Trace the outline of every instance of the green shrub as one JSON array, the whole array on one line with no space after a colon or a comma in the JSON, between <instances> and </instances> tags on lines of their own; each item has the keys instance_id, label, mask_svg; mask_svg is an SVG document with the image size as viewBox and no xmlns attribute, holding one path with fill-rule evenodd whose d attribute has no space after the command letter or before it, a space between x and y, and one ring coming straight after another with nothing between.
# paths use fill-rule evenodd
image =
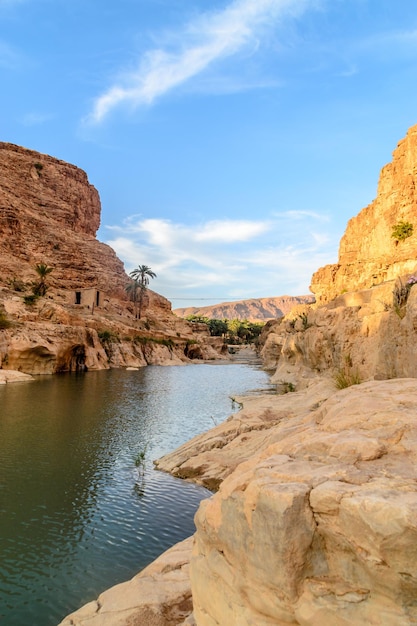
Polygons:
<instances>
[{"instance_id":1,"label":"green shrub","mask_svg":"<svg viewBox=\"0 0 417 626\"><path fill-rule=\"evenodd\" d=\"M98 331L98 336L101 342L109 342L118 341L118 335L115 333L111 331L106 329L107 330Z\"/></svg>"},{"instance_id":2,"label":"green shrub","mask_svg":"<svg viewBox=\"0 0 417 626\"><path fill-rule=\"evenodd\" d=\"M299 314L298 317L301 321L303 330L306 330L312 326L312 325L313 324L309 323L307 313L301 313L303 314Z\"/></svg>"},{"instance_id":3,"label":"green shrub","mask_svg":"<svg viewBox=\"0 0 417 626\"><path fill-rule=\"evenodd\" d=\"M393 307L395 311L400 318L403 318L405 314L405 306L407 302L409 295L411 289L413 285L417 283L417 276L411 276L404 284L401 279L398 279L393 291Z\"/></svg>"},{"instance_id":4,"label":"green shrub","mask_svg":"<svg viewBox=\"0 0 417 626\"><path fill-rule=\"evenodd\" d=\"M285 381L281 380L280 382L279 380L279 385L280 393L283 395L291 392L295 392L296 391L296 387L293 383L289 381Z\"/></svg>"},{"instance_id":5,"label":"green shrub","mask_svg":"<svg viewBox=\"0 0 417 626\"><path fill-rule=\"evenodd\" d=\"M138 468L143 469L143 468L145 464L147 448L148 448L148 444L145 444L145 445L141 451L139 451L135 458L135 466Z\"/></svg>"},{"instance_id":6,"label":"green shrub","mask_svg":"<svg viewBox=\"0 0 417 626\"><path fill-rule=\"evenodd\" d=\"M33 306L36 302L38 299L39 295L34 293L32 294L23 296L23 300L25 305L28 306Z\"/></svg>"},{"instance_id":7,"label":"green shrub","mask_svg":"<svg viewBox=\"0 0 417 626\"><path fill-rule=\"evenodd\" d=\"M362 381L358 372L346 368L340 370L335 374L334 379L337 389L343 389L351 386L357 384L361 384Z\"/></svg>"},{"instance_id":8,"label":"green shrub","mask_svg":"<svg viewBox=\"0 0 417 626\"><path fill-rule=\"evenodd\" d=\"M169 338L168 339L164 338L149 337L145 336L137 335L133 338L134 343L142 345L146 345L150 343L158 344L160 345L164 345L172 349L175 345L173 340Z\"/></svg>"},{"instance_id":9,"label":"green shrub","mask_svg":"<svg viewBox=\"0 0 417 626\"><path fill-rule=\"evenodd\" d=\"M409 222L404 221L400 221L393 226L392 230L391 237L398 241L402 241L410 237L413 233L413 225Z\"/></svg>"}]
</instances>

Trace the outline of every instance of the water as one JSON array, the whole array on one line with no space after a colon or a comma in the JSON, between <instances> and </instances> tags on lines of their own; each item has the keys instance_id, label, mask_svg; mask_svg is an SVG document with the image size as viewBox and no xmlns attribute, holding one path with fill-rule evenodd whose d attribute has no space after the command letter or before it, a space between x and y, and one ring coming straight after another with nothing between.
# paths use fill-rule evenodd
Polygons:
<instances>
[{"instance_id":1,"label":"water","mask_svg":"<svg viewBox=\"0 0 417 626\"><path fill-rule=\"evenodd\" d=\"M262 370L238 364L149 367L136 371L115 370L39 378L29 383L0 385L0 626L55 626L63 617L116 583L129 579L166 549L194 532L193 516L201 499L210 495L206 490L154 470L151 461L226 418L232 411L231 397L268 385L267 376ZM137 466L144 452L145 464Z\"/></svg>"}]
</instances>

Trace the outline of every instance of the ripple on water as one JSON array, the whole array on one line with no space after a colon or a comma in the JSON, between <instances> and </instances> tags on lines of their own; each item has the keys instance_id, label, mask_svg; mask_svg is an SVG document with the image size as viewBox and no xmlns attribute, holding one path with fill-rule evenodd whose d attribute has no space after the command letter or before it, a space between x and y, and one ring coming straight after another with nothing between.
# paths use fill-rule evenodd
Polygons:
<instances>
[{"instance_id":1,"label":"ripple on water","mask_svg":"<svg viewBox=\"0 0 417 626\"><path fill-rule=\"evenodd\" d=\"M210 495L206 490L153 470L152 460L161 456L195 435L223 420L232 412L230 397L246 393L255 388L264 387L268 378L264 372L242 365L192 365L185 367L150 367L137 371L90 372L83 376L42 377L28 385L5 385L0 387L0 440L3 446L0 461L0 623L9 626L37 625L54 626L68 613L97 596L103 589L131 577L166 549L194 532L193 517L201 499ZM135 458L145 450L145 464L140 468L135 467Z\"/></svg>"}]
</instances>

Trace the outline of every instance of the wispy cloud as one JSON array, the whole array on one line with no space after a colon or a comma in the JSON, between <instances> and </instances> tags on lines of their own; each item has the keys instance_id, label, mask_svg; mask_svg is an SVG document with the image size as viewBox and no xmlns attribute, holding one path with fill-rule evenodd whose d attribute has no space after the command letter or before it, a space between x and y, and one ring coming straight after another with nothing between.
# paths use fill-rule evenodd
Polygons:
<instances>
[{"instance_id":1,"label":"wispy cloud","mask_svg":"<svg viewBox=\"0 0 417 626\"><path fill-rule=\"evenodd\" d=\"M321 266L337 260L337 237L323 231L318 235L314 228L319 216L308 211L300 211L297 222L298 236L288 239L286 235L294 227L294 217L283 213L279 219L272 217L266 220L235 220L229 219L210 221L194 225L186 225L163 219L149 219L131 218L121 226L106 227L109 236L106 241L124 262L128 272L141 263L146 263L158 274L158 280L154 286L156 290L172 300L174 306L181 306L176 298L208 298L214 301L287 294L296 295L307 293L312 273ZM296 245L287 242L296 241Z\"/></svg>"},{"instance_id":2,"label":"wispy cloud","mask_svg":"<svg viewBox=\"0 0 417 626\"><path fill-rule=\"evenodd\" d=\"M268 229L268 224L264 222L260 222L240 220L218 220L207 222L200 231L196 233L195 237L197 242L216 242L227 243L248 241L256 237Z\"/></svg>"},{"instance_id":3,"label":"wispy cloud","mask_svg":"<svg viewBox=\"0 0 417 626\"><path fill-rule=\"evenodd\" d=\"M297 15L316 0L234 0L224 10L202 14L185 26L181 33L176 33L177 42L172 51L168 47L156 48L147 52L140 61L138 70L125 76L96 99L91 113L86 121L98 124L116 107L124 102L133 106L152 104L157 98L201 73L215 62L234 55L244 50L256 51L260 44L263 30L283 19Z\"/></svg>"}]
</instances>

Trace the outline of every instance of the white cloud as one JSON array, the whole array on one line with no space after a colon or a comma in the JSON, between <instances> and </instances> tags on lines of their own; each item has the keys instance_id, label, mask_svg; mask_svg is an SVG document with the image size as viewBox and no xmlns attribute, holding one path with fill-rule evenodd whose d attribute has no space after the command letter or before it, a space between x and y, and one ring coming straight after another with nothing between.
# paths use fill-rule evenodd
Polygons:
<instances>
[{"instance_id":1,"label":"white cloud","mask_svg":"<svg viewBox=\"0 0 417 626\"><path fill-rule=\"evenodd\" d=\"M140 61L138 70L127 75L97 98L90 116L86 119L91 123L100 123L114 108L123 103L135 106L152 104L157 98L199 74L217 61L234 55L244 50L254 51L258 48L263 29L272 25L286 17L293 17L317 0L234 0L223 10L200 15L192 22L188 23L181 33L177 33L177 43L173 52L160 48L148 51Z\"/></svg>"},{"instance_id":2,"label":"white cloud","mask_svg":"<svg viewBox=\"0 0 417 626\"><path fill-rule=\"evenodd\" d=\"M247 221L243 220L217 220L207 222L195 235L196 241L217 242L224 242L229 243L241 241L247 241L256 237L268 229L268 224L264 222Z\"/></svg>"},{"instance_id":3,"label":"white cloud","mask_svg":"<svg viewBox=\"0 0 417 626\"><path fill-rule=\"evenodd\" d=\"M312 273L321 266L337 261L337 238L326 232L318 234L313 229L320 215L301 211L298 216L296 232L291 232L294 216L282 214L279 219L273 217L267 220L235 220L229 219L210 221L195 225L186 225L163 219L150 219L132 218L120 226L108 228L117 236L105 240L124 262L128 272L143 262L153 268L158 277L151 287L172 300L174 308L184 305L176 298L187 298L192 305L193 299L208 298L214 302L235 299L289 294L296 295L307 293Z\"/></svg>"}]
</instances>

